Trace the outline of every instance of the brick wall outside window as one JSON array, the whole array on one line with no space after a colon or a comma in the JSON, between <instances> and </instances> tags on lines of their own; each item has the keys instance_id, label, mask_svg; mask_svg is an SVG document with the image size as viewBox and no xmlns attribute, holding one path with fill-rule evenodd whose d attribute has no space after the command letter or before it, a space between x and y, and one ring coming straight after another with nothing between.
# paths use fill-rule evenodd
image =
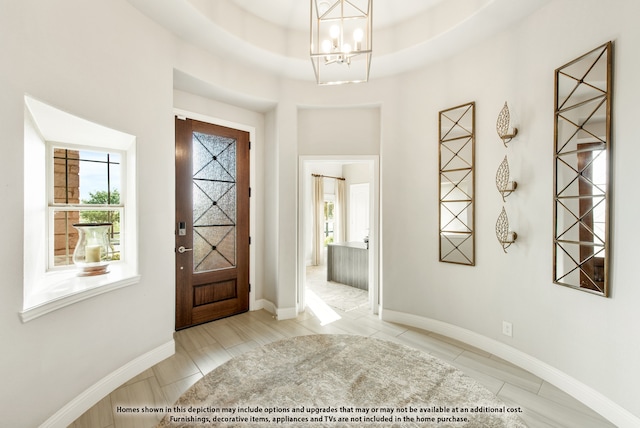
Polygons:
<instances>
[{"instance_id":1,"label":"brick wall outside window","mask_svg":"<svg viewBox=\"0 0 640 428\"><path fill-rule=\"evenodd\" d=\"M70 150L60 149L54 149L54 203L80 204L80 195L79 156L79 152ZM54 266L73 264L72 258L74 249L78 239L78 232L72 225L80 221L78 211L56 211L54 218Z\"/></svg>"}]
</instances>

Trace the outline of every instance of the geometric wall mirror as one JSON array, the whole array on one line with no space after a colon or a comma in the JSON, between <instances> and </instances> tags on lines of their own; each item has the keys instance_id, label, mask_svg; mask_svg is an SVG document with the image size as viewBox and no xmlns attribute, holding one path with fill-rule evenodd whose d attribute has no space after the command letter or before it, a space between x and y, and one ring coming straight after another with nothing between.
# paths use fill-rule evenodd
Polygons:
<instances>
[{"instance_id":1,"label":"geometric wall mirror","mask_svg":"<svg viewBox=\"0 0 640 428\"><path fill-rule=\"evenodd\" d=\"M475 182L474 164L475 148L475 103L471 102L439 112L439 256L441 262L445 262L466 265L475 265L475 254L474 225L475 221L474 204Z\"/></svg>"},{"instance_id":2,"label":"geometric wall mirror","mask_svg":"<svg viewBox=\"0 0 640 428\"><path fill-rule=\"evenodd\" d=\"M558 284L605 296L609 294L609 272L610 256L609 247L611 179L611 111L612 77L612 43L608 42L555 70L555 115L554 202L553 281Z\"/></svg>"}]
</instances>

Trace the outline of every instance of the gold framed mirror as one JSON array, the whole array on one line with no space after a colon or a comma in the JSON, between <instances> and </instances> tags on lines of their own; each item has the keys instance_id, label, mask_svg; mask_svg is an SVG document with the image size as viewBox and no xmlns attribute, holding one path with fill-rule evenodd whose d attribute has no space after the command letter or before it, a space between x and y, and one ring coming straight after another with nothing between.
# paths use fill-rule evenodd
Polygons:
<instances>
[{"instance_id":1,"label":"gold framed mirror","mask_svg":"<svg viewBox=\"0 0 640 428\"><path fill-rule=\"evenodd\" d=\"M554 209L553 282L559 284L607 297L609 293L609 251L611 167L611 100L612 78L612 43L608 42L555 70L555 145L554 168Z\"/></svg>"},{"instance_id":2,"label":"gold framed mirror","mask_svg":"<svg viewBox=\"0 0 640 428\"><path fill-rule=\"evenodd\" d=\"M474 162L475 150L475 103L471 102L439 112L439 253L441 262L445 262L466 265L475 265L475 250L474 229L475 221L474 204L475 182Z\"/></svg>"}]
</instances>

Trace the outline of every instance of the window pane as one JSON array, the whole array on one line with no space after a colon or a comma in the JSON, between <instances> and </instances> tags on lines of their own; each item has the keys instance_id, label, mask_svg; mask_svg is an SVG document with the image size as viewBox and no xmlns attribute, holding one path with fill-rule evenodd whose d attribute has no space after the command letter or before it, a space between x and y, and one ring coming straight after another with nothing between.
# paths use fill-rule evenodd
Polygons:
<instances>
[{"instance_id":1,"label":"window pane","mask_svg":"<svg viewBox=\"0 0 640 428\"><path fill-rule=\"evenodd\" d=\"M104 204L108 203L107 192L109 184L107 170L108 167L106 163L101 163L90 161L80 160L80 193L82 203L91 204Z\"/></svg>"},{"instance_id":2,"label":"window pane","mask_svg":"<svg viewBox=\"0 0 640 428\"><path fill-rule=\"evenodd\" d=\"M70 150L57 148L54 151L54 203L79 204L120 204L121 175L121 154L115 153Z\"/></svg>"},{"instance_id":3,"label":"window pane","mask_svg":"<svg viewBox=\"0 0 640 428\"><path fill-rule=\"evenodd\" d=\"M325 200L324 205L324 217L325 215L324 234L325 236L324 243L325 248L329 244L334 242L334 202L332 201Z\"/></svg>"},{"instance_id":4,"label":"window pane","mask_svg":"<svg viewBox=\"0 0 640 428\"><path fill-rule=\"evenodd\" d=\"M113 260L120 260L121 246L121 226L120 222L121 214L121 210L70 211L54 210L54 243L53 266L73 265L73 252L78 240L78 232L73 226L73 224L82 223L113 223L110 235L110 242L113 252Z\"/></svg>"},{"instance_id":5,"label":"window pane","mask_svg":"<svg viewBox=\"0 0 640 428\"><path fill-rule=\"evenodd\" d=\"M110 158L111 162L109 164L109 170L111 187L110 188L110 195L109 204L120 204L121 202L120 194L121 184L121 169L120 154L111 154Z\"/></svg>"},{"instance_id":6,"label":"window pane","mask_svg":"<svg viewBox=\"0 0 640 428\"><path fill-rule=\"evenodd\" d=\"M79 222L79 211L56 211L54 214L54 245L53 266L63 266L73 264L72 256L78 239L78 231L71 225Z\"/></svg>"},{"instance_id":7,"label":"window pane","mask_svg":"<svg viewBox=\"0 0 640 428\"><path fill-rule=\"evenodd\" d=\"M76 204L80 201L79 185L80 187L78 151L67 150L63 149L54 149L54 187L54 203L63 203Z\"/></svg>"}]
</instances>

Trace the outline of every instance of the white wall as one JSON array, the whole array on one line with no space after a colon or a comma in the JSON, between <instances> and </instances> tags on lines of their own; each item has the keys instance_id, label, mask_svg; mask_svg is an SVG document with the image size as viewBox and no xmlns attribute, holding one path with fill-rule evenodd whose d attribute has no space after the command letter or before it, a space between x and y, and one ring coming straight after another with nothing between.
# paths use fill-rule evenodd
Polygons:
<instances>
[{"instance_id":1,"label":"white wall","mask_svg":"<svg viewBox=\"0 0 640 428\"><path fill-rule=\"evenodd\" d=\"M3 414L4 422L12 426L37 426L102 379L160 345L171 342L174 328L174 138L173 123L174 107L255 126L260 144L257 150L268 155L276 167L280 153L277 139L286 134L280 110L263 111L276 105L271 101L279 83L272 76L237 65L231 60L220 61L216 56L181 42L122 0L93 6L77 0L1 2L0 45L8 60L0 72L3 149L0 195L7 206L23 207L23 99L25 93L78 116L136 136L138 153L140 272L142 279L139 284L87 300L22 325L17 314L22 308L22 210L3 211L3 223L12 225L3 235L11 245L2 246L0 269L2 273L1 340L12 345L3 358L0 375L11 388L3 388L0 397L10 410ZM282 175L275 166L266 173L259 164L256 196L258 200L257 226L259 252L256 262L257 277L265 280L256 286L256 296L282 306L279 300L294 300L277 285L288 281L283 273L295 270L292 257L280 257L295 241L284 247L279 240L277 218L285 224L295 224L295 208L278 208L278 185ZM259 106L262 111L251 111L173 91L175 69L213 82L211 91L223 101L233 100L242 106ZM262 230L262 219L272 222L268 232ZM295 182L294 174L286 182ZM271 198L267 205L261 198Z\"/></svg>"},{"instance_id":2,"label":"white wall","mask_svg":"<svg viewBox=\"0 0 640 428\"><path fill-rule=\"evenodd\" d=\"M354 184L371 183L372 179L370 172L366 164L360 163L348 163L343 166L343 174L348 184Z\"/></svg>"},{"instance_id":3,"label":"white wall","mask_svg":"<svg viewBox=\"0 0 640 428\"><path fill-rule=\"evenodd\" d=\"M635 100L640 99L638 46L640 3L630 0L555 0L513 28L452 57L412 74L341 87L318 87L312 83L283 80L184 43L152 23L123 0L90 4L81 0L21 1L0 0L0 43L7 65L0 68L0 127L3 131L0 196L4 207L23 207L23 97L26 92L63 110L138 137L139 229L141 283L70 306L23 325L16 316L22 305L22 209L2 210L5 244L0 247L1 298L0 303L0 341L11 345L3 353L0 376L8 387L0 390L0 400L8 405L2 422L11 426L36 426L95 382L135 358L170 340L174 324L173 243L174 199L173 72L175 68L216 86L208 95L228 105L278 104L264 113L264 252L258 255L264 266L264 298L272 302L280 317L295 316L297 275L298 155L367 154L374 148L355 140L317 151L298 140L309 129L298 116L300 108L359 107L375 126L381 167L383 308L445 322L508 345L570 375L640 418L640 346L637 336L640 294L634 267L635 219L640 204L636 200L634 159L640 158L635 129ZM615 40L614 165L612 296L606 299L551 284L553 112L553 69L608 40ZM477 267L438 263L437 111L470 101L477 101ZM505 256L494 237L494 226L502 204L494 183L496 169L506 152L495 133L495 121L505 99L519 119L520 133L508 150L512 173L520 186L507 202L510 219L520 238ZM502 319L513 323L513 339L500 334ZM363 106L376 106L379 115L372 119Z\"/></svg>"},{"instance_id":4,"label":"white wall","mask_svg":"<svg viewBox=\"0 0 640 428\"><path fill-rule=\"evenodd\" d=\"M238 104L272 106L271 98L276 88L273 77L236 66L233 61L218 61L215 56L183 43L141 14L124 0L94 5L74 0L9 2L1 2L0 26L2 51L7 53L7 66L1 67L0 76L3 139L2 178L7 185L0 187L2 200L9 206L22 207L23 97L27 93L56 107L95 122L137 136L138 153L140 272L142 279L139 284L84 301L22 325L17 314L22 308L22 210L3 211L3 223L14 225L3 234L9 245L3 247L0 269L4 287L0 298L2 342L12 344L2 361L0 375L11 388L3 388L0 397L12 409L3 415L6 424L13 426L36 426L102 379L144 354L172 340L174 325L174 140L173 123L174 107L255 126L260 144L256 149L261 152L278 134L275 115L248 111L173 91L175 68L221 82L217 72L231 80L213 89L225 101L238 96L238 87L254 89L247 81L262 89L246 97ZM255 266L260 283L256 285L256 297L278 303L277 277L260 249ZM258 202L256 246L264 246L262 219L274 219L273 214L260 211L266 204ZM275 194L265 189L274 175L268 174L265 181L257 180L256 199ZM256 173L261 177L264 173L261 161Z\"/></svg>"},{"instance_id":5,"label":"white wall","mask_svg":"<svg viewBox=\"0 0 640 428\"><path fill-rule=\"evenodd\" d=\"M174 185L173 180L174 159L172 113L172 39L145 20L126 2L40 1L4 1L0 2L0 48L4 58L0 73L0 121L2 153L0 172L0 199L2 203L3 244L0 250L0 339L3 348L0 369L3 426L36 427L92 385L143 354L171 342L174 323L173 248ZM24 94L29 94L53 106L89 120L136 136L138 165L139 261L140 283L77 303L23 324L18 317L23 301L23 210Z\"/></svg>"},{"instance_id":6,"label":"white wall","mask_svg":"<svg viewBox=\"0 0 640 428\"><path fill-rule=\"evenodd\" d=\"M326 107L380 103L381 136L383 308L447 323L509 346L577 380L610 400L598 409L606 409L612 401L636 417L640 416L639 387L636 380L640 377L640 344L636 339L640 313L635 308L639 295L630 247L637 238L633 233L633 214L639 208L632 189L634 165L638 150L633 130L634 102L640 91L635 79L640 63L635 53L639 33L633 17L638 15L640 3L621 0L604 4L598 1L556 0L505 32L423 70L392 79L374 80L363 86L316 89L292 82L281 96L289 102ZM612 252L613 295L607 299L552 284L551 276L552 263L553 73L556 68L609 40L615 40L614 147L614 180ZM438 111L470 101L476 101L477 144L476 267L438 263L438 170L437 123ZM495 223L503 203L495 188L495 172L506 152L495 132L496 118L506 100L519 121L520 133L508 150L511 170L520 187L507 202L512 229L518 232L519 240L505 256L495 237ZM280 183L280 198L296 195L294 185ZM295 153L288 152L281 157L280 169L295 163ZM501 334L502 320L513 322L513 338ZM339 148L340 153L358 149L349 143ZM289 284L282 284L281 293L294 293ZM308 150L298 142L300 150Z\"/></svg>"},{"instance_id":7,"label":"white wall","mask_svg":"<svg viewBox=\"0 0 640 428\"><path fill-rule=\"evenodd\" d=\"M346 232L347 240L351 241L356 240L360 241L366 236L359 231L352 230L352 216L357 215L353 210L358 210L359 214L370 214L370 209L367 205L366 212L364 207L354 207L352 197L351 186L356 185L362 185L367 184L370 193L373 186L373 178L369 166L363 163L351 163L343 165L343 175L345 179L347 209L346 218L347 227ZM370 200L372 196L369 193L368 198ZM359 201L363 202L364 200Z\"/></svg>"},{"instance_id":8,"label":"white wall","mask_svg":"<svg viewBox=\"0 0 640 428\"><path fill-rule=\"evenodd\" d=\"M379 153L380 139L380 129L379 124L380 118L379 107L330 108L303 108L298 111L298 155L373 155Z\"/></svg>"},{"instance_id":9,"label":"white wall","mask_svg":"<svg viewBox=\"0 0 640 428\"><path fill-rule=\"evenodd\" d=\"M383 269L384 308L453 324L516 348L569 375L606 396L635 415L640 417L640 342L638 338L640 289L635 266L635 244L639 238L634 220L640 207L633 184L640 147L637 143L635 100L640 96L638 44L640 31L635 18L640 12L640 3L633 1L604 2L567 0L554 1L510 30L427 69L403 77L398 105L405 125L396 127L399 138L383 148ZM611 298L607 299L552 284L553 109L554 69L609 40L615 41L613 120L613 177ZM476 226L477 262L475 268L438 263L437 111L471 101L476 101ZM518 241L504 254L493 233L503 203L495 187L495 172L506 152L519 189L508 198L506 205L512 229L518 232ZM519 133L506 151L495 132L496 118L506 100L519 119ZM501 320L513 322L513 338L501 335Z\"/></svg>"}]
</instances>

